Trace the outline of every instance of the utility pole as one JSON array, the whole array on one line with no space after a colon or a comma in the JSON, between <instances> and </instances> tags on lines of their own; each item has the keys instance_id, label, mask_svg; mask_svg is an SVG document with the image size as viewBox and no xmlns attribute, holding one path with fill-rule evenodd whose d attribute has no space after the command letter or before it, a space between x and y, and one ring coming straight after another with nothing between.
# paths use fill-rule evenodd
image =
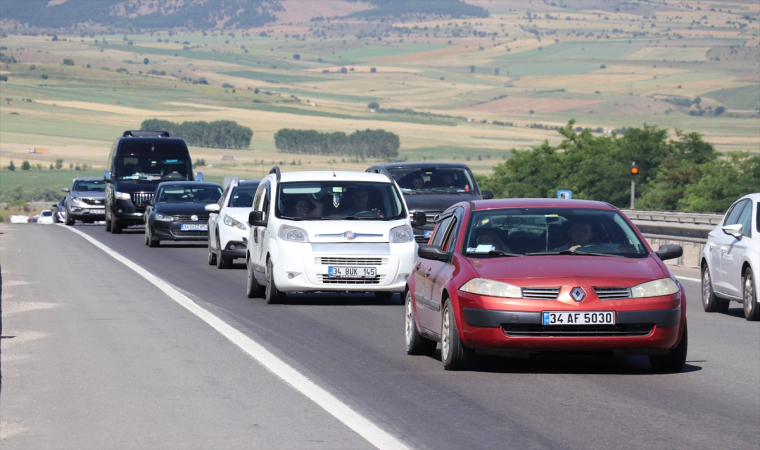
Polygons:
<instances>
[{"instance_id":1,"label":"utility pole","mask_svg":"<svg viewBox=\"0 0 760 450\"><path fill-rule=\"evenodd\" d=\"M639 172L639 168L635 161L631 165L630 169L631 177L631 190L630 205L630 209L633 210L635 202L635 177Z\"/></svg>"}]
</instances>

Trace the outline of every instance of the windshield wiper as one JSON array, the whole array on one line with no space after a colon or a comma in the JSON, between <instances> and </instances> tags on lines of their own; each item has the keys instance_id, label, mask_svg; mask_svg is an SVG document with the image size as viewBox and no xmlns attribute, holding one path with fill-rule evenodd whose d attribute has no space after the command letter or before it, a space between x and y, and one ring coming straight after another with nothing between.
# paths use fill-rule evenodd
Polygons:
<instances>
[{"instance_id":1,"label":"windshield wiper","mask_svg":"<svg viewBox=\"0 0 760 450\"><path fill-rule=\"evenodd\" d=\"M468 252L468 255L481 255L486 254L490 256L499 256L516 257L520 257L525 255L505 252L500 250L491 250L486 253L478 252Z\"/></svg>"},{"instance_id":2,"label":"windshield wiper","mask_svg":"<svg viewBox=\"0 0 760 450\"><path fill-rule=\"evenodd\" d=\"M576 255L599 256L611 257L618 256L623 256L618 254L601 253L585 252L579 252L572 250L565 250L561 251L536 252L529 253L525 253L525 256L551 255Z\"/></svg>"},{"instance_id":3,"label":"windshield wiper","mask_svg":"<svg viewBox=\"0 0 760 450\"><path fill-rule=\"evenodd\" d=\"M280 218L290 220L299 221L303 220L302 218L298 217L284 216L280 216Z\"/></svg>"}]
</instances>

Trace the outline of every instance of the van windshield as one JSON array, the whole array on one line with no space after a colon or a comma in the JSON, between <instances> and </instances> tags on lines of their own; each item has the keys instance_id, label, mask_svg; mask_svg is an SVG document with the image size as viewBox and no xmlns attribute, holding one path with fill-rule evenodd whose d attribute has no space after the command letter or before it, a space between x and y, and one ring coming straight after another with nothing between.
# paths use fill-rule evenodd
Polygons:
<instances>
[{"instance_id":1,"label":"van windshield","mask_svg":"<svg viewBox=\"0 0 760 450\"><path fill-rule=\"evenodd\" d=\"M404 194L415 194L438 193L450 194L463 193L474 193L474 189L475 183L469 171L464 168L458 167L433 167L422 168L416 167L393 168L389 170L390 175L397 183Z\"/></svg>"},{"instance_id":2,"label":"van windshield","mask_svg":"<svg viewBox=\"0 0 760 450\"><path fill-rule=\"evenodd\" d=\"M348 181L311 181L307 182L297 182L281 183L278 188L276 211L276 217L298 220L396 220L406 217L405 207L398 192L393 184L387 183Z\"/></svg>"},{"instance_id":3,"label":"van windshield","mask_svg":"<svg viewBox=\"0 0 760 450\"><path fill-rule=\"evenodd\" d=\"M188 166L188 161L183 157L164 157L156 155L124 155L116 158L115 164L116 174L116 178L122 180L170 180L185 181L189 180L188 175L189 171Z\"/></svg>"}]
</instances>

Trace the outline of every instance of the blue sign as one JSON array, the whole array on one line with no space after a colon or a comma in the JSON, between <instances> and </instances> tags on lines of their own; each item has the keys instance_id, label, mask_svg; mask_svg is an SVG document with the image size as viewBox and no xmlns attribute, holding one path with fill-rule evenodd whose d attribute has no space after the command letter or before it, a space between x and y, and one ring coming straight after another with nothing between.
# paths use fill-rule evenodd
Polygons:
<instances>
[{"instance_id":1,"label":"blue sign","mask_svg":"<svg viewBox=\"0 0 760 450\"><path fill-rule=\"evenodd\" d=\"M568 190L558 190L557 193L557 198L560 199L572 199L572 191Z\"/></svg>"}]
</instances>

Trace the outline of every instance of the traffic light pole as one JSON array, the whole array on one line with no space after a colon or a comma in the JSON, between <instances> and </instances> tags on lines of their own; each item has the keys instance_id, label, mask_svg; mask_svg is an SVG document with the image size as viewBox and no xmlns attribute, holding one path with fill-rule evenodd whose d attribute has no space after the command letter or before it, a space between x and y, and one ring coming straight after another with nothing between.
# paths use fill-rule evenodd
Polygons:
<instances>
[{"instance_id":1,"label":"traffic light pole","mask_svg":"<svg viewBox=\"0 0 760 450\"><path fill-rule=\"evenodd\" d=\"M634 210L635 187L635 175L631 174L631 189L630 206L630 210Z\"/></svg>"}]
</instances>

